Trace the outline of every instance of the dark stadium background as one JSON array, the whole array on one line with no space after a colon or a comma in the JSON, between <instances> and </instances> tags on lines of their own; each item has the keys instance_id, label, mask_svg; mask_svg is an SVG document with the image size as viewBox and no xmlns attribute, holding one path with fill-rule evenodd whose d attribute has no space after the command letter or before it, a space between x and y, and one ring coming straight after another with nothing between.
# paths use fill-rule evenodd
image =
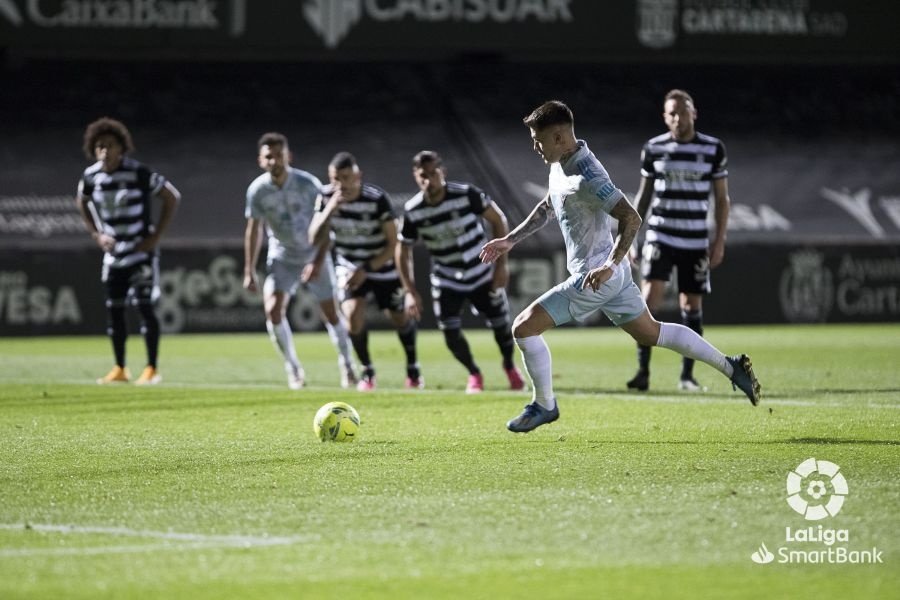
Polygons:
<instances>
[{"instance_id":1,"label":"dark stadium background","mask_svg":"<svg viewBox=\"0 0 900 600\"><path fill-rule=\"evenodd\" d=\"M587 140L615 181L630 196L638 188L640 147L647 138L664 131L660 99L670 87L683 87L693 94L699 110L698 130L720 137L728 146L732 213L725 264L713 273L713 296L704 308L707 323L898 321L900 310L900 42L894 32L900 9L888 0L861 3L835 0L614 0L481 0L411 1L383 0L70 2L2 0L0 12L0 335L99 333L105 329L98 252L84 232L71 197L85 161L80 149L84 124L104 114L121 119L132 129L140 158L170 178L184 195L179 212L163 243L163 319L169 331L261 331L264 318L258 302L240 291L244 190L256 174L255 141L263 131L280 130L290 137L296 166L324 178L327 161L340 149L356 154L368 179L387 189L398 204L416 190L409 171L412 154L427 147L444 154L450 178L471 181L491 192L515 226L530 210L545 186L546 168L533 152L521 119L535 105L551 97L566 101L576 113L576 133ZM515 311L562 277L564 249L557 230L550 226L513 254L510 296ZM309 304L299 301L290 314L297 329L318 327ZM420 260L418 282L426 284L427 263Z\"/></svg>"}]
</instances>

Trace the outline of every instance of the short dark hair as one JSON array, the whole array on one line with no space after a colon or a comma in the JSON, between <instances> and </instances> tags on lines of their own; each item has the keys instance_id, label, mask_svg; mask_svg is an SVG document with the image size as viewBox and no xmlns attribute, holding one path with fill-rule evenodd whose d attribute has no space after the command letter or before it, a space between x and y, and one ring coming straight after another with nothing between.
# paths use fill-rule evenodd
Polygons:
<instances>
[{"instance_id":1,"label":"short dark hair","mask_svg":"<svg viewBox=\"0 0 900 600\"><path fill-rule=\"evenodd\" d=\"M113 135L123 147L125 154L134 150L134 146L130 132L127 128L121 121L108 117L101 117L88 125L85 131L83 141L83 150L86 156L90 159L95 159L94 147L98 138L104 135Z\"/></svg>"},{"instance_id":2,"label":"short dark hair","mask_svg":"<svg viewBox=\"0 0 900 600\"><path fill-rule=\"evenodd\" d=\"M541 130L554 125L574 125L574 117L572 112L567 105L560 101L556 100L550 100L542 104L536 108L527 116L523 120L524 124L530 128L536 130Z\"/></svg>"},{"instance_id":3,"label":"short dark hair","mask_svg":"<svg viewBox=\"0 0 900 600\"><path fill-rule=\"evenodd\" d=\"M433 163L436 167L442 167L443 162L441 157L437 152L429 150L422 150L413 157L413 168L422 168L424 165Z\"/></svg>"},{"instance_id":4,"label":"short dark hair","mask_svg":"<svg viewBox=\"0 0 900 600\"><path fill-rule=\"evenodd\" d=\"M337 153L332 159L329 164L329 168L333 168L336 170L341 170L341 169L358 167L358 163L354 155L345 151Z\"/></svg>"},{"instance_id":5,"label":"short dark hair","mask_svg":"<svg viewBox=\"0 0 900 600\"><path fill-rule=\"evenodd\" d=\"M264 146L268 146L281 145L285 149L289 148L288 138L284 134L277 132L267 132L260 137L257 143L257 149L259 150Z\"/></svg>"},{"instance_id":6,"label":"short dark hair","mask_svg":"<svg viewBox=\"0 0 900 600\"><path fill-rule=\"evenodd\" d=\"M672 89L665 95L664 100L665 101L672 99L679 100L692 105L696 106L693 99L690 94L686 91L681 89Z\"/></svg>"}]
</instances>

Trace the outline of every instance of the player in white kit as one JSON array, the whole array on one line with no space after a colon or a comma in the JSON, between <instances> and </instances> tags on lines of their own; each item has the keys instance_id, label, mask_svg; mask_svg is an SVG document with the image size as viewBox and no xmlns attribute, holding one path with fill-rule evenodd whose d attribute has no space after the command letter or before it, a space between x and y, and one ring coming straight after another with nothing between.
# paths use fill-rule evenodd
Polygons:
<instances>
[{"instance_id":1,"label":"player in white kit","mask_svg":"<svg viewBox=\"0 0 900 600\"><path fill-rule=\"evenodd\" d=\"M642 220L622 192L611 181L605 169L583 141L575 138L573 113L564 103L554 100L542 104L523 120L531 132L534 149L550 167L549 192L522 223L505 236L485 243L481 252L482 261L492 262L520 241L554 220L558 222L565 241L570 277L542 295L516 317L513 326L513 335L533 384L533 399L521 414L507 423L508 429L515 432L527 432L559 418L559 411L552 387L551 355L541 333L574 320L582 321L599 309L642 345L663 347L708 364L721 372L756 405L759 400L760 388L747 355L726 356L689 328L678 324L659 322L649 312L638 288L633 281L628 261L624 261ZM619 222L615 241L610 232L611 218Z\"/></svg>"},{"instance_id":2,"label":"player in white kit","mask_svg":"<svg viewBox=\"0 0 900 600\"><path fill-rule=\"evenodd\" d=\"M292 295L296 293L301 284L318 299L322 320L337 351L342 388L355 385L357 381L350 353L350 343L346 326L337 314L335 294L335 275L328 244L310 245L307 231L315 209L315 202L321 190L321 183L314 175L290 166L290 152L287 138L278 132L263 134L257 144L259 166L265 171L248 186L245 214L247 221L244 244L245 254L244 287L254 292L259 288L255 269L261 245L260 231L264 223L268 235L267 274L263 287L266 326L274 345L284 358L289 388L300 389L305 384L305 374L294 348L291 329L286 316L286 309Z\"/></svg>"}]
</instances>

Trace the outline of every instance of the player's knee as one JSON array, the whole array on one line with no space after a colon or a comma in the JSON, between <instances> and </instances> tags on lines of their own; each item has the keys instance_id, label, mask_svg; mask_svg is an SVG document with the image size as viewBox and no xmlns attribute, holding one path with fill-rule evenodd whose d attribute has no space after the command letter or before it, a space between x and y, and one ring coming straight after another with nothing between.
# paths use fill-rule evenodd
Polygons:
<instances>
[{"instance_id":1,"label":"player's knee","mask_svg":"<svg viewBox=\"0 0 900 600\"><path fill-rule=\"evenodd\" d=\"M652 347L657 345L659 338L658 334L654 334L646 332L638 332L631 335L639 345L644 346Z\"/></svg>"},{"instance_id":2,"label":"player's knee","mask_svg":"<svg viewBox=\"0 0 900 600\"><path fill-rule=\"evenodd\" d=\"M529 311L524 311L515 318L512 327L512 333L515 338L529 337L538 334L532 325L531 314Z\"/></svg>"},{"instance_id":3,"label":"player's knee","mask_svg":"<svg viewBox=\"0 0 900 600\"><path fill-rule=\"evenodd\" d=\"M453 328L446 328L442 330L444 338L447 344L451 344L462 338L462 330L458 327Z\"/></svg>"}]
</instances>

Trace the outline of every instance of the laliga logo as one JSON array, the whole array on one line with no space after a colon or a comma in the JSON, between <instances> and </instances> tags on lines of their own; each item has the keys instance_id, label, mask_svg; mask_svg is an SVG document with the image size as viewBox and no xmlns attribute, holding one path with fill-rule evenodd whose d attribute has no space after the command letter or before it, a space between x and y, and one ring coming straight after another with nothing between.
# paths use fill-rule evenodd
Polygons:
<instances>
[{"instance_id":1,"label":"laliga logo","mask_svg":"<svg viewBox=\"0 0 900 600\"><path fill-rule=\"evenodd\" d=\"M787 501L791 508L808 520L813 521L835 516L841 509L848 492L848 486L845 478L839 471L840 467L832 462L822 460L816 461L813 457L804 461L788 474L786 485L788 495Z\"/></svg>"}]
</instances>

